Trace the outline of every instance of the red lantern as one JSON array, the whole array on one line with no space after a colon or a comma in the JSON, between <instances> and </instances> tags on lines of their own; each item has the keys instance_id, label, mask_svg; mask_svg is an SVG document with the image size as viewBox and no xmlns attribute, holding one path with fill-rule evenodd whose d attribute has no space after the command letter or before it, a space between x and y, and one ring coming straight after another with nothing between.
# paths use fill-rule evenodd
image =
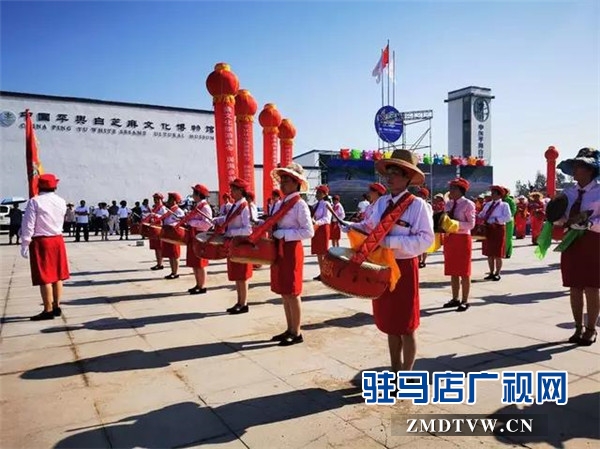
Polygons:
<instances>
[{"instance_id":1,"label":"red lantern","mask_svg":"<svg viewBox=\"0 0 600 449\"><path fill-rule=\"evenodd\" d=\"M296 135L296 129L292 123L289 119L283 119L278 127L280 143L280 163L282 167L286 167L292 163L293 155L293 140Z\"/></svg>"},{"instance_id":2,"label":"red lantern","mask_svg":"<svg viewBox=\"0 0 600 449\"><path fill-rule=\"evenodd\" d=\"M273 181L271 175L271 171L277 167L277 153L279 126L282 120L281 115L277 109L275 104L270 103L265 105L259 116L259 122L263 129L263 208L267 211L267 201L270 197L273 189Z\"/></svg>"},{"instance_id":3,"label":"red lantern","mask_svg":"<svg viewBox=\"0 0 600 449\"><path fill-rule=\"evenodd\" d=\"M350 149L346 148L342 148L341 150L340 148L340 155L341 159L346 160L350 158Z\"/></svg>"},{"instance_id":4,"label":"red lantern","mask_svg":"<svg viewBox=\"0 0 600 449\"><path fill-rule=\"evenodd\" d=\"M253 192L255 191L253 135L253 126L254 116L257 111L258 105L248 90L243 89L238 91L235 97L235 110L237 130L237 163L238 173L240 177L249 183L249 190Z\"/></svg>"},{"instance_id":5,"label":"red lantern","mask_svg":"<svg viewBox=\"0 0 600 449\"><path fill-rule=\"evenodd\" d=\"M216 138L217 160L219 179L219 201L221 201L223 194L229 192L229 183L237 177L237 167L236 142L234 116L235 95L239 87L239 82L237 77L231 70L230 66L225 63L217 63L214 70L207 78L206 83L207 90L213 97L213 102L215 113L215 124Z\"/></svg>"}]
</instances>

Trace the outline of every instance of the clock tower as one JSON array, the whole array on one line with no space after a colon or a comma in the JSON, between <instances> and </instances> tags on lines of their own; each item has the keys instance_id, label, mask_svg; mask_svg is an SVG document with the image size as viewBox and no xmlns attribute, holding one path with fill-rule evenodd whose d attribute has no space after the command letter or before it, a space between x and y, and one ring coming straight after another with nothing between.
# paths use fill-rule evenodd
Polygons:
<instances>
[{"instance_id":1,"label":"clock tower","mask_svg":"<svg viewBox=\"0 0 600 449\"><path fill-rule=\"evenodd\" d=\"M448 97L445 101L448 105L448 154L465 157L474 156L485 159L490 166L492 161L491 144L491 100L495 98L491 93L491 89L481 87L472 86L449 92Z\"/></svg>"}]
</instances>

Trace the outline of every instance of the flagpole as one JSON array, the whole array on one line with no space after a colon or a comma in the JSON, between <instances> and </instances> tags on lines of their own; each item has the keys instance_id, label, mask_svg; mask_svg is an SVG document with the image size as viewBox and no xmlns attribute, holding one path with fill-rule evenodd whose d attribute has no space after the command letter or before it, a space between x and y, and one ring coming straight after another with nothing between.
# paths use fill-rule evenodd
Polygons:
<instances>
[{"instance_id":1,"label":"flagpole","mask_svg":"<svg viewBox=\"0 0 600 449\"><path fill-rule=\"evenodd\" d=\"M389 106L390 102L390 66L388 61L387 68L387 103ZM388 59L389 57L389 40L388 38L386 47L388 50Z\"/></svg>"},{"instance_id":2,"label":"flagpole","mask_svg":"<svg viewBox=\"0 0 600 449\"><path fill-rule=\"evenodd\" d=\"M395 55L395 51L393 51L392 62L393 66L393 73L392 78L393 76L392 85L392 92L393 90L392 99L392 106L396 107L395 106L395 86L396 74Z\"/></svg>"},{"instance_id":3,"label":"flagpole","mask_svg":"<svg viewBox=\"0 0 600 449\"><path fill-rule=\"evenodd\" d=\"M384 80L382 74L381 75L381 105L383 108L384 104ZM383 61L384 50L381 51L381 56L380 61Z\"/></svg>"}]
</instances>

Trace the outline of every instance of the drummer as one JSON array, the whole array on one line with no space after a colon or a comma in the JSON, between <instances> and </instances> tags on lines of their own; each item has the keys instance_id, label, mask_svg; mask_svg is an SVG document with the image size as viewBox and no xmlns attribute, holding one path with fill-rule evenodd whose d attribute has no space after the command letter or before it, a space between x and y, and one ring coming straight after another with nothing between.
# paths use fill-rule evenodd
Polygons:
<instances>
[{"instance_id":1,"label":"drummer","mask_svg":"<svg viewBox=\"0 0 600 449\"><path fill-rule=\"evenodd\" d=\"M486 226L486 238L482 244L482 255L487 256L490 273L483 279L488 280L499 281L501 278L500 274L502 267L502 259L505 255L505 245L506 225L512 218L509 205L501 200L507 193L504 187L496 185L490 187L491 193L491 201L485 203L483 209L478 216Z\"/></svg>"},{"instance_id":2,"label":"drummer","mask_svg":"<svg viewBox=\"0 0 600 449\"><path fill-rule=\"evenodd\" d=\"M314 236L311 241L311 254L316 255L320 266L324 256L327 252L329 248L330 230L330 225L332 216L327 206L327 203L325 199L329 193L329 188L325 185L321 185L316 188L316 193L317 203L313 206L312 217L312 221L315 229ZM312 279L320 282L320 274Z\"/></svg>"},{"instance_id":3,"label":"drummer","mask_svg":"<svg viewBox=\"0 0 600 449\"><path fill-rule=\"evenodd\" d=\"M272 216L275 210L277 210L280 206L282 195L281 191L278 189L273 189L271 197L271 201L267 211L267 216Z\"/></svg>"},{"instance_id":4,"label":"drummer","mask_svg":"<svg viewBox=\"0 0 600 449\"><path fill-rule=\"evenodd\" d=\"M451 285L452 299L444 304L444 308L457 307L456 312L464 312L470 307L468 302L471 282L472 248L472 240L470 232L475 225L476 212L474 203L465 197L466 193L469 189L470 183L465 179L459 177L449 183L449 200L445 208L450 219L458 221L458 231L446 235L444 241L444 274L451 277ZM461 300L458 299L461 287L462 291Z\"/></svg>"},{"instance_id":5,"label":"drummer","mask_svg":"<svg viewBox=\"0 0 600 449\"><path fill-rule=\"evenodd\" d=\"M339 247L339 242L341 235L340 226L337 220L334 215L332 218L330 232L330 237L333 247ZM336 215L341 219L345 219L345 211L342 204L341 204L339 195L333 195L333 203L332 208Z\"/></svg>"},{"instance_id":6,"label":"drummer","mask_svg":"<svg viewBox=\"0 0 600 449\"><path fill-rule=\"evenodd\" d=\"M162 218L163 226L173 226L178 223L179 220L185 216L184 212L179 206L182 200L181 195L177 192L169 192L166 205L168 210ZM171 280L179 278L178 272L180 252L180 246L175 244L162 241L162 255L169 259L171 273L164 278L168 280Z\"/></svg>"},{"instance_id":7,"label":"drummer","mask_svg":"<svg viewBox=\"0 0 600 449\"><path fill-rule=\"evenodd\" d=\"M250 191L246 191L246 198L250 212L251 222L254 225L258 224L259 217L258 213L258 209L255 202L255 196L254 192Z\"/></svg>"},{"instance_id":8,"label":"drummer","mask_svg":"<svg viewBox=\"0 0 600 449\"><path fill-rule=\"evenodd\" d=\"M375 323L379 330L387 334L392 371L412 370L416 356L416 331L420 323L419 284L418 255L423 253L434 241L433 221L432 216L424 201L411 195L407 190L408 185L422 185L425 179L423 172L417 166L417 158L408 150L395 150L389 159L382 159L376 162L375 169L386 178L390 193L381 197L374 205L372 215L365 223L366 230L371 231L378 225L387 214L387 209L395 205L402 207L409 201L408 206L384 239L381 246L392 249L401 273L401 276L393 292L387 291L376 300L372 301Z\"/></svg>"},{"instance_id":9,"label":"drummer","mask_svg":"<svg viewBox=\"0 0 600 449\"><path fill-rule=\"evenodd\" d=\"M223 217L227 215L233 204L231 201L231 197L229 193L225 192L222 196L223 203L222 204L219 209L219 216Z\"/></svg>"},{"instance_id":10,"label":"drummer","mask_svg":"<svg viewBox=\"0 0 600 449\"><path fill-rule=\"evenodd\" d=\"M363 214L362 220L367 220L371 215L373 210L373 206L379 198L387 193L387 188L383 184L379 183L372 183L369 187L368 196L370 204L367 207Z\"/></svg>"},{"instance_id":11,"label":"drummer","mask_svg":"<svg viewBox=\"0 0 600 449\"><path fill-rule=\"evenodd\" d=\"M218 217L213 220L213 222L223 228L225 237L244 236L250 235L252 231L250 212L246 199L248 184L244 179L236 178L230 183L231 195L235 202L230 209L226 216ZM237 296L237 303L226 311L231 314L239 314L246 313L250 310L247 303L248 287L248 279L252 278L253 270L252 264L244 263L236 263L227 259L227 272L229 281L235 281Z\"/></svg>"},{"instance_id":12,"label":"drummer","mask_svg":"<svg viewBox=\"0 0 600 449\"><path fill-rule=\"evenodd\" d=\"M576 329L574 334L570 337L569 342L574 342L582 346L589 346L597 340L596 324L598 319L600 308L600 185L598 179L600 168L600 151L589 148L582 148L575 158L563 161L557 166L562 172L573 177L577 184L565 189L564 193L568 199L568 204L566 213L562 220L565 226L575 230L585 231L561 255L561 270L563 282L563 286L570 288L570 301ZM587 304L587 321L584 328L583 324L584 294Z\"/></svg>"},{"instance_id":13,"label":"drummer","mask_svg":"<svg viewBox=\"0 0 600 449\"><path fill-rule=\"evenodd\" d=\"M189 239L186 250L186 266L193 269L196 282L195 286L189 289L188 292L193 295L200 294L205 294L207 291L205 287L206 279L206 268L208 265L208 260L197 257L194 252L192 243L197 233L208 231L212 226L211 217L212 219L212 209L207 201L210 193L207 187L201 184L196 184L193 188L192 198L195 204L192 210L193 217L187 221L189 228ZM194 212L199 210L199 214Z\"/></svg>"},{"instance_id":14,"label":"drummer","mask_svg":"<svg viewBox=\"0 0 600 449\"><path fill-rule=\"evenodd\" d=\"M433 210L432 206L428 202L430 194L429 190L425 187L421 187L416 191L415 195L420 198L424 200L426 205L430 211L430 212L433 217ZM426 268L426 261L428 253L426 251L419 256L419 268Z\"/></svg>"},{"instance_id":15,"label":"drummer","mask_svg":"<svg viewBox=\"0 0 600 449\"><path fill-rule=\"evenodd\" d=\"M160 216L164 215L168 210L163 203L164 196L160 193L156 192L153 196L154 205L150 213L150 223L156 222L160 222ZM162 242L160 239L149 239L149 248L155 252L156 261L156 265L150 268L152 270L160 270L164 269L163 263Z\"/></svg>"},{"instance_id":16,"label":"drummer","mask_svg":"<svg viewBox=\"0 0 600 449\"><path fill-rule=\"evenodd\" d=\"M273 170L272 176L280 185L284 198L274 211L275 215L280 210L289 209L277 222L273 235L281 245L277 260L272 264L270 273L271 291L282 296L287 325L286 331L273 337L271 341L279 341L281 346L288 346L304 342L300 329L301 323L301 297L303 281L304 254L302 240L313 238L314 232L309 206L300 197L300 193L308 192L308 182L303 173L303 169L299 164L293 163L286 167Z\"/></svg>"}]
</instances>

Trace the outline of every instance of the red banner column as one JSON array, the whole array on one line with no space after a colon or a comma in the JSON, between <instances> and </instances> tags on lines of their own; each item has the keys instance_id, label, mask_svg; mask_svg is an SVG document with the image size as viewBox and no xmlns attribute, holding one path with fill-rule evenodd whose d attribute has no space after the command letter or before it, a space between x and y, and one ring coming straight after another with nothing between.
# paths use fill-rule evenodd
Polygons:
<instances>
[{"instance_id":1,"label":"red banner column","mask_svg":"<svg viewBox=\"0 0 600 449\"><path fill-rule=\"evenodd\" d=\"M256 114L258 106L255 100L248 90L239 90L235 98L235 107L237 134L237 163L238 175L249 183L249 191L256 192L255 187L254 168L253 127L254 115Z\"/></svg>"},{"instance_id":2,"label":"red banner column","mask_svg":"<svg viewBox=\"0 0 600 449\"><path fill-rule=\"evenodd\" d=\"M559 154L554 146L549 146L544 155L546 159L547 163L547 196L551 198L555 197L556 191L556 162L558 158Z\"/></svg>"},{"instance_id":3,"label":"red banner column","mask_svg":"<svg viewBox=\"0 0 600 449\"><path fill-rule=\"evenodd\" d=\"M271 176L271 171L277 167L278 128L282 120L281 115L274 104L269 104L265 105L259 116L259 122L263 129L263 210L267 210L267 201L271 195L273 188L273 180Z\"/></svg>"},{"instance_id":4,"label":"red banner column","mask_svg":"<svg viewBox=\"0 0 600 449\"><path fill-rule=\"evenodd\" d=\"M283 119L279 127L280 151L280 163L282 167L287 167L292 163L293 157L293 140L296 135L296 130L292 122L288 119Z\"/></svg>"},{"instance_id":5,"label":"red banner column","mask_svg":"<svg viewBox=\"0 0 600 449\"><path fill-rule=\"evenodd\" d=\"M219 192L219 204L222 200L223 194L229 192L229 183L237 177L237 161L235 137L235 114L234 110L235 96L239 87L239 82L237 77L231 70L229 65L225 63L217 63L212 73L207 77L206 84L207 89L212 96L215 113L215 126Z\"/></svg>"}]
</instances>

